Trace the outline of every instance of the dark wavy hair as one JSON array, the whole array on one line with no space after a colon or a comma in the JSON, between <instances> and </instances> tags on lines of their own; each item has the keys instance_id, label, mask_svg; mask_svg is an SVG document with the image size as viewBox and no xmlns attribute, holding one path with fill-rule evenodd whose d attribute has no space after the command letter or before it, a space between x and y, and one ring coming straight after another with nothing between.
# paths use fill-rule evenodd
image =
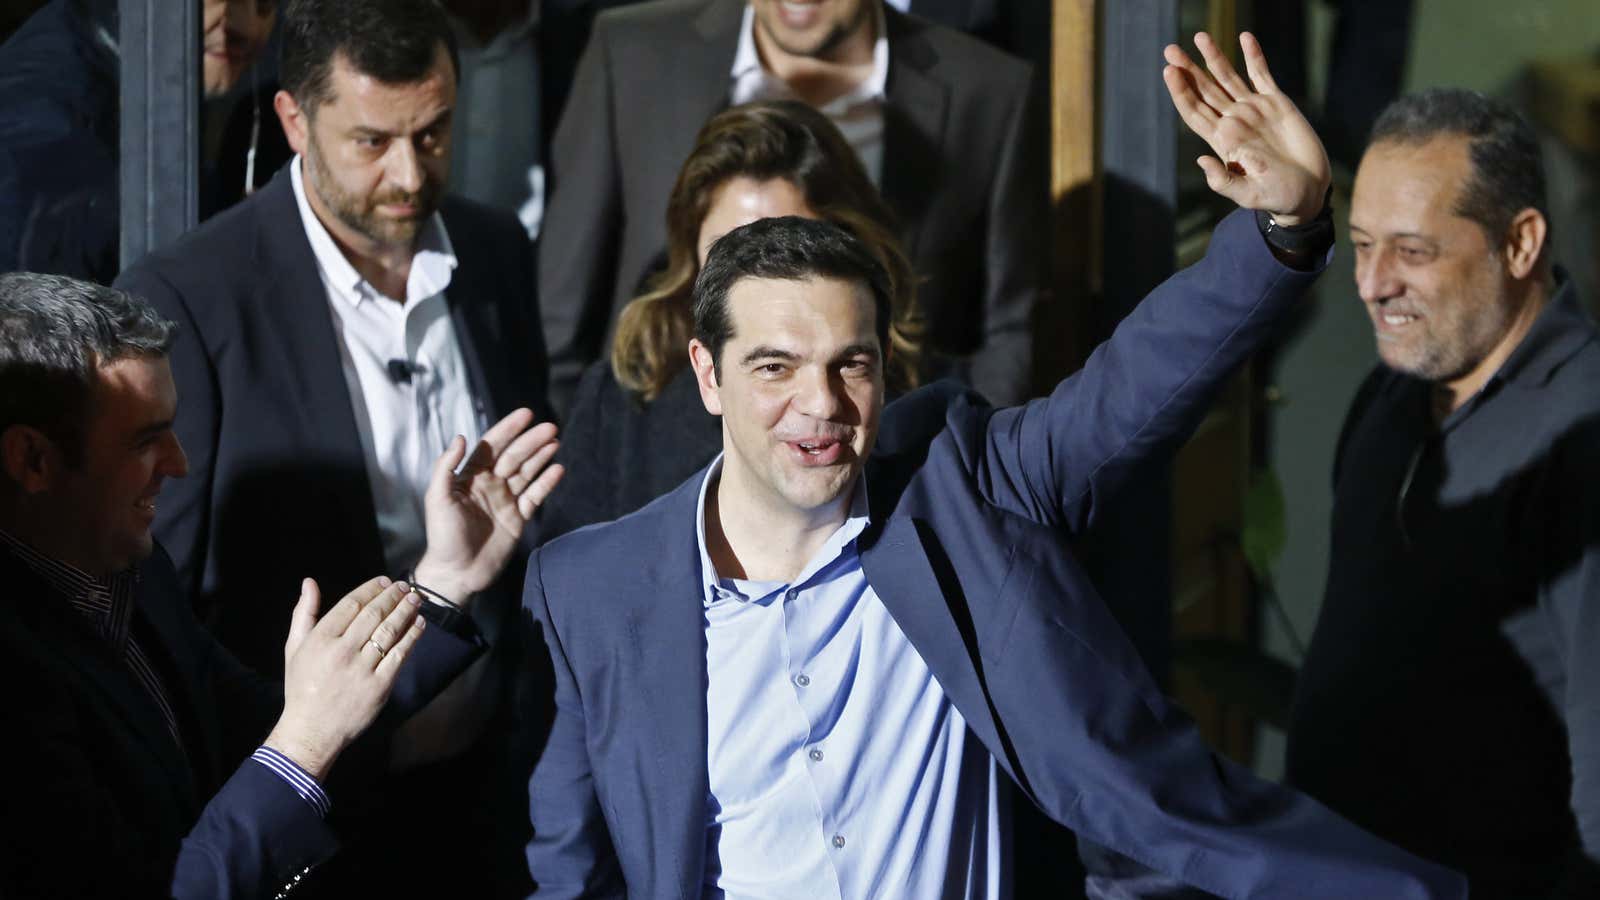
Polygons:
<instances>
[{"instance_id":1,"label":"dark wavy hair","mask_svg":"<svg viewBox=\"0 0 1600 900\"><path fill-rule=\"evenodd\" d=\"M674 185L667 209L668 260L666 269L621 311L613 342L610 364L619 383L647 402L653 401L673 378L689 364L687 346L694 333L692 294L699 271L698 242L700 229L718 189L733 178L746 177L758 181L781 179L793 184L820 218L840 227L865 246L889 277L890 303L885 375L888 389L895 394L916 387L923 324L915 299L915 276L895 234L894 219L848 142L825 116L799 101L764 101L730 108L706 122Z\"/></svg>"}]
</instances>

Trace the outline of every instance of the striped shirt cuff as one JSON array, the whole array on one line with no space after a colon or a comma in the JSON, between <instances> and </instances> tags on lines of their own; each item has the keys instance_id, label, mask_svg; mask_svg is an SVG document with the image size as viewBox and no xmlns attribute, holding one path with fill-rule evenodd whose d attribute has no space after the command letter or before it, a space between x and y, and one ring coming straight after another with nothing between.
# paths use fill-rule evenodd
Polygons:
<instances>
[{"instance_id":1,"label":"striped shirt cuff","mask_svg":"<svg viewBox=\"0 0 1600 900\"><path fill-rule=\"evenodd\" d=\"M331 807L329 798L319 783L299 766L283 754L266 746L262 746L255 750L250 759L266 767L280 777L303 799L309 804L319 817L326 819Z\"/></svg>"}]
</instances>

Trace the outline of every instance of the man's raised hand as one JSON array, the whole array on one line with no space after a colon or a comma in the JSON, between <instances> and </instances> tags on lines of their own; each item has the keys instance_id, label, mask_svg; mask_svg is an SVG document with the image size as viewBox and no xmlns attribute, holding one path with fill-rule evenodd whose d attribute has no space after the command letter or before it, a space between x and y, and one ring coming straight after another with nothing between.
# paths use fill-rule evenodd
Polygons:
<instances>
[{"instance_id":1,"label":"man's raised hand","mask_svg":"<svg viewBox=\"0 0 1600 900\"><path fill-rule=\"evenodd\" d=\"M532 411L519 408L492 426L468 454L465 440L458 436L437 460L425 498L426 551L414 570L418 584L457 602L489 586L506 565L528 521L562 477L562 466L550 463L558 447L556 426L551 423L535 423Z\"/></svg>"},{"instance_id":2,"label":"man's raised hand","mask_svg":"<svg viewBox=\"0 0 1600 900\"><path fill-rule=\"evenodd\" d=\"M1208 34L1201 32L1194 39L1207 67L1203 71L1176 43L1165 47L1164 81L1183 121L1217 154L1198 159L1210 188L1245 208L1268 211L1281 226L1305 224L1322 210L1332 171L1323 144L1295 105L1275 84L1260 45L1250 32L1239 35L1249 81L1247 85Z\"/></svg>"}]
</instances>

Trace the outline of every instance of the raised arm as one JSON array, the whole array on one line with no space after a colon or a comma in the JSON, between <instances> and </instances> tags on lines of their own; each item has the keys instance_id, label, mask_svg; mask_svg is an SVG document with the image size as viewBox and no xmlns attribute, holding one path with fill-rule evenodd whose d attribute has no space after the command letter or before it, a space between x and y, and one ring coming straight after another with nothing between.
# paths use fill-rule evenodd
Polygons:
<instances>
[{"instance_id":1,"label":"raised arm","mask_svg":"<svg viewBox=\"0 0 1600 900\"><path fill-rule=\"evenodd\" d=\"M1271 245L1250 211L1239 211L1219 224L1204 260L1172 276L1147 297L1077 373L1063 381L1049 397L999 412L972 410L951 419L958 440L965 443L981 487L994 504L1035 520L1078 531L1092 521L1099 502L1142 462L1172 451L1196 426L1224 381L1259 347L1314 280L1327 257L1300 259ZM1201 70L1178 47L1167 47L1164 78L1181 117L1216 153L1198 160L1212 189L1247 208L1267 212L1280 227L1306 227L1322 213L1331 174L1322 146L1294 104L1275 87L1258 44L1247 33L1241 40L1254 90L1233 69L1207 35L1196 38L1210 71Z\"/></svg>"}]
</instances>

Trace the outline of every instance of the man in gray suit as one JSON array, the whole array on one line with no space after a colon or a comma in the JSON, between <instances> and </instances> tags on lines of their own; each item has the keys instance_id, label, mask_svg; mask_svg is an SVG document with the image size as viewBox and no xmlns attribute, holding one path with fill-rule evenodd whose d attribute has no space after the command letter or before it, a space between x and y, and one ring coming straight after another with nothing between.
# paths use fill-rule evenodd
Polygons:
<instances>
[{"instance_id":1,"label":"man in gray suit","mask_svg":"<svg viewBox=\"0 0 1600 900\"><path fill-rule=\"evenodd\" d=\"M900 221L902 239L919 276L931 361L928 375L960 374L997 404L1018 402L1030 395L1032 316L1042 285L1046 203L1042 111L1031 102L1029 66L962 33L903 14L881 0L831 0L805 5L763 0L660 0L608 11L599 15L551 150L552 193L541 240L539 285L556 404L564 408L584 366L604 356L617 312L648 276L665 246L665 206L677 172L705 118L731 104L778 97L798 98L827 113L855 148Z\"/></svg>"}]
</instances>

